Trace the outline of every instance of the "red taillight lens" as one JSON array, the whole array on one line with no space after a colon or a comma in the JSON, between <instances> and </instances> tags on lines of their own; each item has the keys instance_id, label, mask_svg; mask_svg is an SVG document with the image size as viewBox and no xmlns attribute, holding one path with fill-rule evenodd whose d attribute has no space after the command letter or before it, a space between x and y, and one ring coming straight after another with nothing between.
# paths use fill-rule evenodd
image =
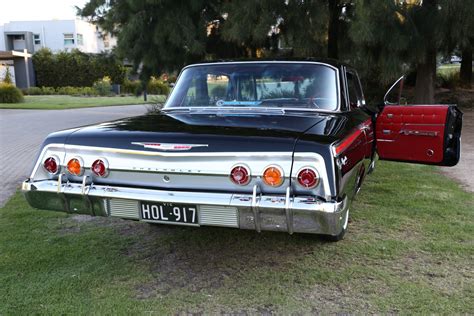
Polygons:
<instances>
[{"instance_id":1,"label":"red taillight lens","mask_svg":"<svg viewBox=\"0 0 474 316\"><path fill-rule=\"evenodd\" d=\"M91 167L91 171L97 176L101 177L105 177L107 174L108 169L106 160L98 159L94 161Z\"/></svg>"},{"instance_id":2,"label":"red taillight lens","mask_svg":"<svg viewBox=\"0 0 474 316\"><path fill-rule=\"evenodd\" d=\"M78 176L82 174L82 162L77 158L73 158L68 162L67 166L67 170L73 175L74 175Z\"/></svg>"},{"instance_id":3,"label":"red taillight lens","mask_svg":"<svg viewBox=\"0 0 474 316\"><path fill-rule=\"evenodd\" d=\"M283 183L284 179L283 176L283 172L281 168L277 166L270 166L265 169L265 170L262 177L265 184L275 187L279 186Z\"/></svg>"},{"instance_id":4,"label":"red taillight lens","mask_svg":"<svg viewBox=\"0 0 474 316\"><path fill-rule=\"evenodd\" d=\"M244 166L238 165L240 166L236 166L231 170L230 177L231 181L236 184L239 185L245 185L249 183L250 181L250 173L248 169Z\"/></svg>"},{"instance_id":5,"label":"red taillight lens","mask_svg":"<svg viewBox=\"0 0 474 316\"><path fill-rule=\"evenodd\" d=\"M318 173L314 169L307 167L308 168L304 168L299 171L297 179L299 184L305 188L313 188L317 186L319 182L319 178Z\"/></svg>"},{"instance_id":6,"label":"red taillight lens","mask_svg":"<svg viewBox=\"0 0 474 316\"><path fill-rule=\"evenodd\" d=\"M58 162L54 157L50 157L45 160L43 165L46 171L47 171L51 174L56 174L58 171Z\"/></svg>"}]
</instances>

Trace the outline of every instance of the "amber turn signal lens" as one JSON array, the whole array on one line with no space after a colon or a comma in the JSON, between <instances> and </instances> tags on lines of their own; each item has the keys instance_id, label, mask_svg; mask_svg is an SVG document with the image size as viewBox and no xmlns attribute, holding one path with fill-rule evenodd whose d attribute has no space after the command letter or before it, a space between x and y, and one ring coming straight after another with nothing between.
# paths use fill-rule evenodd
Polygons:
<instances>
[{"instance_id":1,"label":"amber turn signal lens","mask_svg":"<svg viewBox=\"0 0 474 316\"><path fill-rule=\"evenodd\" d=\"M73 175L79 176L82 172L82 168L81 163L78 158L74 158L70 160L67 165L67 170Z\"/></svg>"},{"instance_id":2,"label":"amber turn signal lens","mask_svg":"<svg viewBox=\"0 0 474 316\"><path fill-rule=\"evenodd\" d=\"M271 166L266 168L263 174L263 180L267 185L275 187L281 185L283 182L283 173L281 169L279 167L275 166Z\"/></svg>"}]
</instances>

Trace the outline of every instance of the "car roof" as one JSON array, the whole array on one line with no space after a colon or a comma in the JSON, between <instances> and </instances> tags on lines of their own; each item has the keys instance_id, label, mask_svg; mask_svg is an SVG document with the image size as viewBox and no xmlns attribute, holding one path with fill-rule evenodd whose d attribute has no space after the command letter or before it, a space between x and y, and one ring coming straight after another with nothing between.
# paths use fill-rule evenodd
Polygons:
<instances>
[{"instance_id":1,"label":"car roof","mask_svg":"<svg viewBox=\"0 0 474 316\"><path fill-rule=\"evenodd\" d=\"M337 68L341 68L341 66L345 66L349 68L354 68L349 65L341 61L334 59L326 58L322 58L307 57L303 58L271 58L251 59L247 58L237 59L225 59L207 60L200 62L189 64L188 67L190 66L204 64L232 63L257 62L263 62L261 63L268 62L311 62L327 64Z\"/></svg>"}]
</instances>

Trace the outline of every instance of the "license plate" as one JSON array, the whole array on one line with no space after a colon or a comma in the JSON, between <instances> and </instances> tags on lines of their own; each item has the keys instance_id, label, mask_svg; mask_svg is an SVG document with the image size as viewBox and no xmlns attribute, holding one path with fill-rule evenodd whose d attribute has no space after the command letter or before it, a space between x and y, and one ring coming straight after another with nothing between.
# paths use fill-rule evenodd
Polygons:
<instances>
[{"instance_id":1,"label":"license plate","mask_svg":"<svg viewBox=\"0 0 474 316\"><path fill-rule=\"evenodd\" d=\"M169 203L141 202L140 207L141 219L149 221L166 222L170 222L190 224L198 224L197 206L193 205L189 205Z\"/></svg>"}]
</instances>

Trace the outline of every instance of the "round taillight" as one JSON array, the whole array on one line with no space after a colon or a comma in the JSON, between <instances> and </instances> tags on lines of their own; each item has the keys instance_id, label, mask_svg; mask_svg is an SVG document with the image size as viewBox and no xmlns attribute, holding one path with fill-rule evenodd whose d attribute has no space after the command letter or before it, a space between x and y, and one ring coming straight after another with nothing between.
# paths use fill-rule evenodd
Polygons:
<instances>
[{"instance_id":1,"label":"round taillight","mask_svg":"<svg viewBox=\"0 0 474 316\"><path fill-rule=\"evenodd\" d=\"M317 172L315 169L308 167L304 167L306 168L301 169L298 173L297 179L299 184L300 185L305 188L309 188L307 189L313 188L317 186L319 182L319 177Z\"/></svg>"},{"instance_id":2,"label":"round taillight","mask_svg":"<svg viewBox=\"0 0 474 316\"><path fill-rule=\"evenodd\" d=\"M71 158L67 164L67 169L69 173L76 176L80 176L81 175L83 170L82 167L83 164L80 158Z\"/></svg>"},{"instance_id":3,"label":"round taillight","mask_svg":"<svg viewBox=\"0 0 474 316\"><path fill-rule=\"evenodd\" d=\"M59 168L58 159L54 157L48 157L44 162L43 166L45 170L51 174L55 174L58 172Z\"/></svg>"},{"instance_id":4,"label":"round taillight","mask_svg":"<svg viewBox=\"0 0 474 316\"><path fill-rule=\"evenodd\" d=\"M91 169L92 173L96 175L96 176L103 177L107 176L108 170L108 164L106 160L102 158L103 159L98 159L94 161L91 167Z\"/></svg>"},{"instance_id":5,"label":"round taillight","mask_svg":"<svg viewBox=\"0 0 474 316\"><path fill-rule=\"evenodd\" d=\"M247 167L240 165L233 167L230 174L230 178L232 182L238 185L245 185L249 183L251 178L250 175L249 169Z\"/></svg>"},{"instance_id":6,"label":"round taillight","mask_svg":"<svg viewBox=\"0 0 474 316\"><path fill-rule=\"evenodd\" d=\"M283 182L283 172L281 168L277 166L270 166L265 169L265 170L263 174L263 179L264 183L270 186L276 187L281 185Z\"/></svg>"}]
</instances>

